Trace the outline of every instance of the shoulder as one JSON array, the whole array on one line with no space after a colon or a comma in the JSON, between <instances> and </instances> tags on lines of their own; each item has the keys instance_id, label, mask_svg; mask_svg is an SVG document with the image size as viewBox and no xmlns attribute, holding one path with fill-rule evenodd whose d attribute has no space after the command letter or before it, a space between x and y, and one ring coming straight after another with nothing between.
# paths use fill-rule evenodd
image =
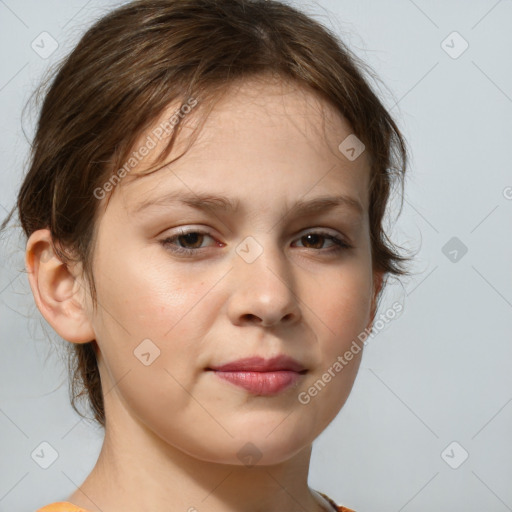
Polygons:
<instances>
[{"instance_id":1,"label":"shoulder","mask_svg":"<svg viewBox=\"0 0 512 512\"><path fill-rule=\"evenodd\" d=\"M76 506L68 502L56 502L45 506L37 510L36 512L88 512L87 510ZM327 498L330 503L331 503L337 508L338 512L357 512L352 509L339 505L335 504L332 499L329 498L322 493L323 496Z\"/></svg>"},{"instance_id":2,"label":"shoulder","mask_svg":"<svg viewBox=\"0 0 512 512\"><path fill-rule=\"evenodd\" d=\"M36 512L88 512L87 510L72 504L68 502L57 502L50 504L38 509Z\"/></svg>"},{"instance_id":3,"label":"shoulder","mask_svg":"<svg viewBox=\"0 0 512 512\"><path fill-rule=\"evenodd\" d=\"M319 491L315 491L319 494L332 505L333 509L339 512L357 512L352 509L339 505L331 498L324 493Z\"/></svg>"}]
</instances>

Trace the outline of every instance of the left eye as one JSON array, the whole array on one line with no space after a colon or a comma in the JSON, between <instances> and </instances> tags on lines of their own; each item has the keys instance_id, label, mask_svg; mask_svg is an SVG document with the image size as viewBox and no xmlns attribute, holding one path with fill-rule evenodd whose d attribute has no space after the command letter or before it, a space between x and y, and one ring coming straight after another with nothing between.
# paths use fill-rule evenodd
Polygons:
<instances>
[{"instance_id":1,"label":"left eye","mask_svg":"<svg viewBox=\"0 0 512 512\"><path fill-rule=\"evenodd\" d=\"M340 238L334 235L328 233L320 232L312 232L301 236L298 240L308 239L307 243L316 246L320 243L321 246L325 240L330 240L333 244L335 248L331 250L337 250L348 249L352 247ZM317 249L322 247L311 247Z\"/></svg>"}]
</instances>

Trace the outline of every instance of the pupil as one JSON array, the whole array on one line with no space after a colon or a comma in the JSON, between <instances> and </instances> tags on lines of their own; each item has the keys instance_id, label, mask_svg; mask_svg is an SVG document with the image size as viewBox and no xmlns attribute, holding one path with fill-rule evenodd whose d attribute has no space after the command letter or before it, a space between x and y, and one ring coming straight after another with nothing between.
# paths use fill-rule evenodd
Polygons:
<instances>
[{"instance_id":1,"label":"pupil","mask_svg":"<svg viewBox=\"0 0 512 512\"><path fill-rule=\"evenodd\" d=\"M306 243L309 243L314 246L318 246L318 242L320 242L320 248L322 244L321 241L322 235L312 234L307 234L309 235L305 235L305 238L309 241ZM317 242L316 244L315 242L315 238ZM313 241L310 240L313 239Z\"/></svg>"},{"instance_id":2,"label":"pupil","mask_svg":"<svg viewBox=\"0 0 512 512\"><path fill-rule=\"evenodd\" d=\"M201 245L200 243L198 244L198 239L200 240L202 235L201 235L197 233L187 233L189 234L181 235L180 238L180 243L182 239L185 239L185 245L193 245L193 246L197 245Z\"/></svg>"}]
</instances>

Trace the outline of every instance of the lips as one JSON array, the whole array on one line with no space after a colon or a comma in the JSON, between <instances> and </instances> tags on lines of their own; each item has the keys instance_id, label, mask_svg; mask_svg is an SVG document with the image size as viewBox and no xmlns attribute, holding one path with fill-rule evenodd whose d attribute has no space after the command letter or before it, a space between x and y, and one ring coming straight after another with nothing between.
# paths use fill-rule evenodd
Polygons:
<instances>
[{"instance_id":1,"label":"lips","mask_svg":"<svg viewBox=\"0 0 512 512\"><path fill-rule=\"evenodd\" d=\"M288 388L298 385L302 377L308 370L303 367L299 362L294 359L284 355L281 355L267 360L257 356L238 360L219 366L214 366L206 369L211 371L221 379L246 390L255 395L262 395L266 396L275 395Z\"/></svg>"},{"instance_id":2,"label":"lips","mask_svg":"<svg viewBox=\"0 0 512 512\"><path fill-rule=\"evenodd\" d=\"M307 371L297 360L285 355L279 355L270 359L265 359L257 356L236 360L223 365L209 367L208 370L212 370L226 372L264 372L287 371L291 371L299 373L304 373Z\"/></svg>"}]
</instances>

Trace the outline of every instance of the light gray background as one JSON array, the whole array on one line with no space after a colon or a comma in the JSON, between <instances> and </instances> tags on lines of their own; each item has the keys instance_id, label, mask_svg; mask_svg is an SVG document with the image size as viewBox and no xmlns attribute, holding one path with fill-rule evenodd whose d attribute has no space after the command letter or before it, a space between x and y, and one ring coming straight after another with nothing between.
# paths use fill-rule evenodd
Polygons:
<instances>
[{"instance_id":1,"label":"light gray background","mask_svg":"<svg viewBox=\"0 0 512 512\"><path fill-rule=\"evenodd\" d=\"M504 512L512 509L512 342L512 171L509 152L512 142L512 4L511 0L433 1L394 0L390 1L322 0L316 3L295 2L342 35L344 39L377 73L390 90L382 89L382 97L404 132L412 152L403 211L391 233L393 240L419 252L414 266L415 276L389 288L380 307L383 313L398 299L405 310L369 341L353 391L342 411L314 445L309 485L359 512L454 510ZM14 231L1 247L0 272L0 348L0 512L24 512L70 495L92 468L101 447L102 431L79 419L69 405L65 368L46 337L53 333L35 308L23 264L24 242ZM29 148L21 126L21 110L44 70L64 56L92 19L119 2L75 0L0 0L0 130L0 212L2 217L13 204ZM31 42L46 30L59 42L58 50L45 60L32 50ZM53 445L59 458L45 471L30 456L43 440ZM442 249L453 236L469 250L452 262ZM25 117L24 128L29 138L33 133L33 116ZM453 59L464 42L451 34L455 31L470 45L464 53ZM451 468L461 462L465 450L470 456L456 469Z\"/></svg>"}]
</instances>

